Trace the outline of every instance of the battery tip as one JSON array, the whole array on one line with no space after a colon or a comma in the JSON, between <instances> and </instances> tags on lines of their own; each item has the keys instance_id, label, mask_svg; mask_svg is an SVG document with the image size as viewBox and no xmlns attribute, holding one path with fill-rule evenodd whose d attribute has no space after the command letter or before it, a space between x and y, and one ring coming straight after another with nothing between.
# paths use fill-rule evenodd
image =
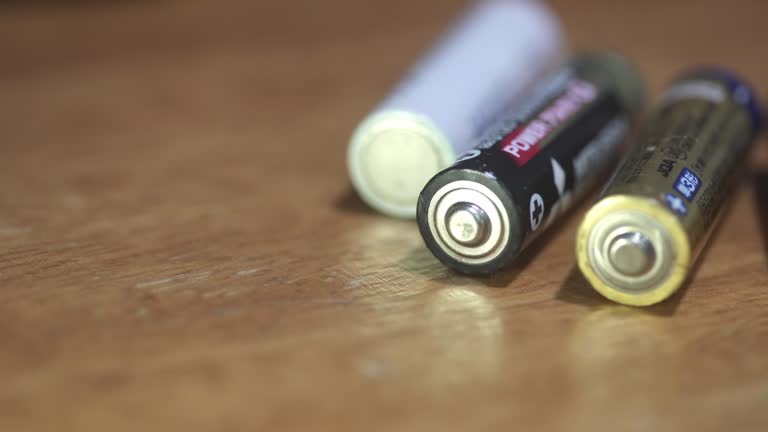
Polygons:
<instances>
[{"instance_id":1,"label":"battery tip","mask_svg":"<svg viewBox=\"0 0 768 432\"><path fill-rule=\"evenodd\" d=\"M461 244L467 246L475 246L486 241L489 234L489 219L487 214L480 208L476 205L470 203L462 202L454 205L447 213L445 224L448 228L448 232L452 239Z\"/></svg>"},{"instance_id":2,"label":"battery tip","mask_svg":"<svg viewBox=\"0 0 768 432\"><path fill-rule=\"evenodd\" d=\"M675 215L658 203L643 197L624 195L610 195L590 209L579 228L577 239L577 253L580 269L595 289L609 299L630 306L648 306L666 299L679 289L685 278L690 261L690 244L683 227Z\"/></svg>"},{"instance_id":3,"label":"battery tip","mask_svg":"<svg viewBox=\"0 0 768 432\"><path fill-rule=\"evenodd\" d=\"M610 243L608 256L609 261L616 271L627 276L640 276L646 274L653 269L656 262L656 253L652 243L646 236L638 232L628 232L617 237Z\"/></svg>"}]
</instances>

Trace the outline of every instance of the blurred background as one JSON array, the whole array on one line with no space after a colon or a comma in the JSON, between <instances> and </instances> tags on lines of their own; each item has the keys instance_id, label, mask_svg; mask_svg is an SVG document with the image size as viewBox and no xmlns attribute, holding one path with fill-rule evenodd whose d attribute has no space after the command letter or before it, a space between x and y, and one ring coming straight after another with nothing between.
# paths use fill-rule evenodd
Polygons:
<instances>
[{"instance_id":1,"label":"blurred background","mask_svg":"<svg viewBox=\"0 0 768 432\"><path fill-rule=\"evenodd\" d=\"M296 1L288 3L266 1L147 1L55 1L3 2L0 20L0 42L3 64L0 74L3 97L0 119L8 146L40 147L55 138L77 137L66 142L67 151L147 153L139 159L156 159L152 152L202 145L222 159L229 155L242 161L292 145L307 146L307 130L312 130L312 147L329 172L343 172L343 155L350 131L460 12L465 1L417 1L367 2L336 0L332 2ZM766 37L763 20L768 6L761 0L741 0L727 6L716 0L635 3L630 1L593 0L577 5L567 1L550 2L563 21L572 49L616 48L638 63L655 92L683 67L698 63L721 63L739 70L764 93L768 66L759 50ZM206 138L194 126L205 126ZM48 149L43 156L55 157Z\"/></svg>"},{"instance_id":2,"label":"blurred background","mask_svg":"<svg viewBox=\"0 0 768 432\"><path fill-rule=\"evenodd\" d=\"M516 426L529 430L763 430L768 391L766 298L768 231L768 145L759 141L730 212L685 294L648 312L612 307L589 290L573 266L573 236L582 208L545 239L522 266L490 280L465 279L442 268L424 248L414 223L387 219L368 210L350 189L345 162L346 145L354 127L463 9L465 0L295 0L147 0L139 1L0 1L0 381L0 430L180 430L479 430ZM609 47L627 54L645 74L654 97L682 67L716 62L738 70L765 96L768 92L768 1L681 0L677 1L551 0L574 50Z\"/></svg>"}]
</instances>

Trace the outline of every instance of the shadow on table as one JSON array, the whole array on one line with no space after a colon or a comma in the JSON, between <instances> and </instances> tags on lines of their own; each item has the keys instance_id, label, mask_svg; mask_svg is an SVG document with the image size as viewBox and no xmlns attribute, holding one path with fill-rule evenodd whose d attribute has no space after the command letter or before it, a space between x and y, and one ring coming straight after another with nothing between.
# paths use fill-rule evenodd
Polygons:
<instances>
[{"instance_id":1,"label":"shadow on table","mask_svg":"<svg viewBox=\"0 0 768 432\"><path fill-rule=\"evenodd\" d=\"M753 191L757 212L758 222L762 235L764 250L764 257L768 265L768 169L756 172L752 175Z\"/></svg>"},{"instance_id":2,"label":"shadow on table","mask_svg":"<svg viewBox=\"0 0 768 432\"><path fill-rule=\"evenodd\" d=\"M427 278L432 281L454 287L459 287L472 285L477 283L477 279L463 275L450 269L441 263L429 250L424 244L412 249L405 254L398 262L398 266L404 271L417 274Z\"/></svg>"},{"instance_id":3,"label":"shadow on table","mask_svg":"<svg viewBox=\"0 0 768 432\"><path fill-rule=\"evenodd\" d=\"M528 266L532 262L540 255L545 246L554 242L557 237L564 235L563 232L568 225L578 218L579 222L596 198L596 194L590 194L578 204L568 209L560 216L537 238L523 251L509 267L495 275L485 278L484 282L487 286L500 288L510 286L516 279ZM573 244L571 243L571 249L567 252L573 256Z\"/></svg>"},{"instance_id":4,"label":"shadow on table","mask_svg":"<svg viewBox=\"0 0 768 432\"><path fill-rule=\"evenodd\" d=\"M555 296L555 299L568 303L581 305L596 309L601 308L614 303L600 295L583 276L577 266L574 266L561 286ZM653 306L637 309L654 315L663 316L670 316L674 315L689 286L688 280L682 288L669 299Z\"/></svg>"},{"instance_id":5,"label":"shadow on table","mask_svg":"<svg viewBox=\"0 0 768 432\"><path fill-rule=\"evenodd\" d=\"M347 213L374 215L379 214L362 201L362 200L351 186L347 186L347 187L342 194L338 196L334 202L334 207L338 210Z\"/></svg>"},{"instance_id":6,"label":"shadow on table","mask_svg":"<svg viewBox=\"0 0 768 432\"><path fill-rule=\"evenodd\" d=\"M510 266L492 275L481 278L480 281L488 287L501 288L512 287L515 281L541 253L545 246L552 243L563 231L565 227L572 218L578 216L574 213L582 214L572 209L556 221L521 253ZM576 206L580 209L582 206Z\"/></svg>"},{"instance_id":7,"label":"shadow on table","mask_svg":"<svg viewBox=\"0 0 768 432\"><path fill-rule=\"evenodd\" d=\"M491 288L511 288L514 281L526 267L541 247L537 247L535 251L528 251L514 264L510 267L491 275L484 276L480 275L467 276L451 269L440 262L429 250L425 244L414 248L405 255L399 262L399 266L404 270L424 276L433 281L452 286L464 286L481 284Z\"/></svg>"}]
</instances>

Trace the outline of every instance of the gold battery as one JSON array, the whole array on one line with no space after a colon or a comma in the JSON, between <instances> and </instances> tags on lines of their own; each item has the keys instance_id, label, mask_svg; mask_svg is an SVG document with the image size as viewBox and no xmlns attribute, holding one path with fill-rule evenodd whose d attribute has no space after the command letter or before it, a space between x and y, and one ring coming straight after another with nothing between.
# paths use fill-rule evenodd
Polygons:
<instances>
[{"instance_id":1,"label":"gold battery","mask_svg":"<svg viewBox=\"0 0 768 432\"><path fill-rule=\"evenodd\" d=\"M635 144L612 177L598 202L587 213L578 230L576 244L578 265L586 278L597 291L610 300L627 305L646 306L661 302L675 293L684 283L694 262L706 241L732 191L739 169L743 164L760 125L761 115L754 93L744 82L724 69L705 68L684 75L667 89L660 103L641 128Z\"/></svg>"}]
</instances>

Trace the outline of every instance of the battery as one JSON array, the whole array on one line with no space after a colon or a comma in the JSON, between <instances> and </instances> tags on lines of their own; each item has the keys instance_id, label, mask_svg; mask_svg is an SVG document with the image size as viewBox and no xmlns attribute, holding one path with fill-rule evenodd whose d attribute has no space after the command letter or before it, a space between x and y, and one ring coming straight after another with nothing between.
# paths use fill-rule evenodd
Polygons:
<instances>
[{"instance_id":1,"label":"battery","mask_svg":"<svg viewBox=\"0 0 768 432\"><path fill-rule=\"evenodd\" d=\"M562 31L558 19L543 2L529 0L487 0L476 2L421 60L411 69L386 99L377 106L361 123L353 134L348 148L347 163L353 186L364 201L375 209L393 217L415 218L418 194L432 176L452 163L458 155L471 148L478 136L499 119L502 113L517 105L524 91L537 81L538 77L559 67L565 59Z\"/></svg>"},{"instance_id":2,"label":"battery","mask_svg":"<svg viewBox=\"0 0 768 432\"><path fill-rule=\"evenodd\" d=\"M612 53L592 53L578 56L533 89L515 114L501 121L476 143L476 147L462 155L455 163L432 178L419 196L417 214L419 228L427 246L440 261L461 273L482 275L492 273L512 262L524 248L576 200L583 196L607 169L617 160L635 114L642 106L644 87L639 74L624 58Z\"/></svg>"},{"instance_id":3,"label":"battery","mask_svg":"<svg viewBox=\"0 0 768 432\"><path fill-rule=\"evenodd\" d=\"M762 117L755 94L745 82L730 71L715 67L704 67L691 70L683 74L668 87L661 100L641 128L636 141L597 202L587 213L578 230L576 245L578 264L582 272L596 290L609 299L626 305L647 306L663 301L679 289L717 220L721 209L731 194L738 172L746 159L755 136L759 130Z\"/></svg>"}]
</instances>

